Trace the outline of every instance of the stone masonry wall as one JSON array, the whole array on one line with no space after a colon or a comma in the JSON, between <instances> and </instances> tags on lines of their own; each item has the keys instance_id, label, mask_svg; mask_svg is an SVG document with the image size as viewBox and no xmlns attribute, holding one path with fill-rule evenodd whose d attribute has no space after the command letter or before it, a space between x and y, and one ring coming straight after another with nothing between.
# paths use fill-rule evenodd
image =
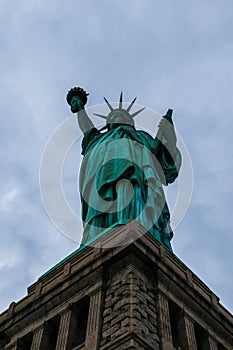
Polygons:
<instances>
[{"instance_id":1,"label":"stone masonry wall","mask_svg":"<svg viewBox=\"0 0 233 350\"><path fill-rule=\"evenodd\" d=\"M130 266L117 274L113 275L109 283L106 291L103 315L103 322L101 347L115 341L119 341L119 337L126 336L131 333L145 342L145 349L151 349L155 350L159 348L158 344L156 307L155 300L155 296L152 284L144 275L133 266Z\"/></svg>"}]
</instances>

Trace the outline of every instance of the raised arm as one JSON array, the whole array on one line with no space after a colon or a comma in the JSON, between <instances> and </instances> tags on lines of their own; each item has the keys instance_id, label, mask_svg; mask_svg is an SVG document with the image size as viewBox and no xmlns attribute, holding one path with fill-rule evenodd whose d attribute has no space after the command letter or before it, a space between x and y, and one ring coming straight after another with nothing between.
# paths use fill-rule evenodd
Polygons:
<instances>
[{"instance_id":1,"label":"raised arm","mask_svg":"<svg viewBox=\"0 0 233 350\"><path fill-rule=\"evenodd\" d=\"M94 125L88 116L84 107L87 101L87 97L88 95L82 88L76 87L75 87L68 92L67 97L67 101L70 106L71 106L71 110L73 113L77 113L77 118L79 126L83 133L85 133L89 130L95 127L94 126Z\"/></svg>"},{"instance_id":2,"label":"raised arm","mask_svg":"<svg viewBox=\"0 0 233 350\"><path fill-rule=\"evenodd\" d=\"M94 126L94 125L88 116L84 107L84 105L80 98L78 96L74 96L71 100L71 110L73 113L77 113L77 118L79 126L83 133L85 133L89 130L95 127Z\"/></svg>"}]
</instances>

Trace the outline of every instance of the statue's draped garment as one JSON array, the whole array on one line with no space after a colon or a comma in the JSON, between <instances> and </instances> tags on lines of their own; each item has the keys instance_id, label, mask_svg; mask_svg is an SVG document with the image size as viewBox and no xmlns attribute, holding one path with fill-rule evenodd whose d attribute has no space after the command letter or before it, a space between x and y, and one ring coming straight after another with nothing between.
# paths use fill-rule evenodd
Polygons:
<instances>
[{"instance_id":1,"label":"statue's draped garment","mask_svg":"<svg viewBox=\"0 0 233 350\"><path fill-rule=\"evenodd\" d=\"M181 155L175 145L172 150L172 157L164 144L156 138L154 140L146 131L136 130L134 126L117 124L103 133L94 128L85 133L82 144L82 152L84 156L80 172L80 179L79 183L82 203L82 216L84 231L82 243L87 244L94 239L103 231L116 225L122 225L132 220L136 220L161 243L171 251L170 241L173 235L170 225L170 213L164 195L163 186L173 182L177 178L181 163ZM129 180L131 184L127 181L121 180Z\"/></svg>"}]
</instances>

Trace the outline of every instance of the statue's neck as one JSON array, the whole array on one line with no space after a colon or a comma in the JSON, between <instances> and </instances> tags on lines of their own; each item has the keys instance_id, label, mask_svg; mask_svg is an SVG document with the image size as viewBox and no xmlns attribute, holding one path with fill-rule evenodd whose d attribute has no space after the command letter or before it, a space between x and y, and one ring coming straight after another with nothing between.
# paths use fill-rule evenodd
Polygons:
<instances>
[{"instance_id":1,"label":"statue's neck","mask_svg":"<svg viewBox=\"0 0 233 350\"><path fill-rule=\"evenodd\" d=\"M110 123L112 124L107 124L107 128L108 130L112 130L117 128L121 126L125 126L134 128L134 126L132 125L120 123Z\"/></svg>"}]
</instances>

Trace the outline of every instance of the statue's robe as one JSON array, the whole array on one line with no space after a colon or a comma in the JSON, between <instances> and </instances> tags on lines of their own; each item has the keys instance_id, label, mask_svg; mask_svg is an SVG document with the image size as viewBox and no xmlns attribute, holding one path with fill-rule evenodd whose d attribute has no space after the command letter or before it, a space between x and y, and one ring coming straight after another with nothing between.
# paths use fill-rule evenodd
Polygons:
<instances>
[{"instance_id":1,"label":"statue's robe","mask_svg":"<svg viewBox=\"0 0 233 350\"><path fill-rule=\"evenodd\" d=\"M143 226L161 243L171 251L170 241L173 235L170 225L170 213L164 195L163 186L173 182L177 178L181 163L181 155L175 145L172 150L172 157L165 145L156 138L154 140L148 133L136 129L131 125L117 125L105 132L101 132L94 128L85 133L82 144L82 152L84 156L80 172L80 179L79 183L82 203L82 216L84 231L82 243L86 244L96 238L101 232L118 224L121 225L135 219ZM129 182L121 180L129 180L134 190L130 191ZM129 204L126 202L131 198Z\"/></svg>"}]
</instances>

